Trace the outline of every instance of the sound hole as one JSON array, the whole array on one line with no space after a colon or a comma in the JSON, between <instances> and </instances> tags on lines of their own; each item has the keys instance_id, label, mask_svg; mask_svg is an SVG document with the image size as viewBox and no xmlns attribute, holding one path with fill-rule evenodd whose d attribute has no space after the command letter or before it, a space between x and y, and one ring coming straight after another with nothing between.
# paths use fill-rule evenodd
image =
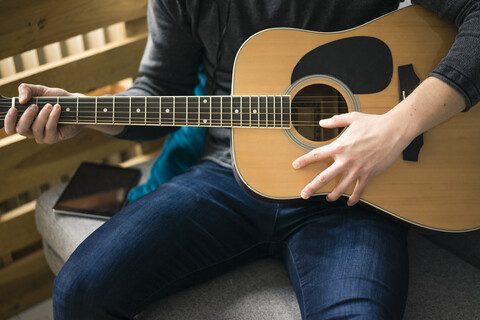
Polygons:
<instances>
[{"instance_id":1,"label":"sound hole","mask_svg":"<svg viewBox=\"0 0 480 320\"><path fill-rule=\"evenodd\" d=\"M300 135L310 140L317 141L327 141L339 135L343 128L339 128L329 129L320 127L319 120L329 118L337 114L348 113L348 107L344 97L336 89L324 84L314 84L301 89L295 96L292 102L292 121L293 125Z\"/></svg>"}]
</instances>

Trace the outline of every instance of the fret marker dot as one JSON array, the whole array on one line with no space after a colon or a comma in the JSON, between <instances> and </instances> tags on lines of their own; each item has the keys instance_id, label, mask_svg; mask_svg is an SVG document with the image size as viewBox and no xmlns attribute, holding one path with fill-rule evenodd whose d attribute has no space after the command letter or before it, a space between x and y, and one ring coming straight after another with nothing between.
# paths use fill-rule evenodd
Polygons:
<instances>
[{"instance_id":1,"label":"fret marker dot","mask_svg":"<svg viewBox=\"0 0 480 320\"><path fill-rule=\"evenodd\" d=\"M203 103L207 103L208 101L209 100L205 99L204 98Z\"/></svg>"},{"instance_id":2,"label":"fret marker dot","mask_svg":"<svg viewBox=\"0 0 480 320\"><path fill-rule=\"evenodd\" d=\"M108 110L109 109L105 108L104 107L103 112L107 112Z\"/></svg>"},{"instance_id":3,"label":"fret marker dot","mask_svg":"<svg viewBox=\"0 0 480 320\"><path fill-rule=\"evenodd\" d=\"M239 110L237 109L235 109L235 113L238 114L239 112Z\"/></svg>"},{"instance_id":4,"label":"fret marker dot","mask_svg":"<svg viewBox=\"0 0 480 320\"><path fill-rule=\"evenodd\" d=\"M166 109L165 112L168 113L170 112L170 109Z\"/></svg>"},{"instance_id":5,"label":"fret marker dot","mask_svg":"<svg viewBox=\"0 0 480 320\"><path fill-rule=\"evenodd\" d=\"M141 110L142 109L138 108L136 110L137 113L141 112Z\"/></svg>"},{"instance_id":6,"label":"fret marker dot","mask_svg":"<svg viewBox=\"0 0 480 320\"><path fill-rule=\"evenodd\" d=\"M72 111L71 110L68 106L65 110L68 112Z\"/></svg>"},{"instance_id":7,"label":"fret marker dot","mask_svg":"<svg viewBox=\"0 0 480 320\"><path fill-rule=\"evenodd\" d=\"M256 114L257 112L256 108L255 110L254 108L253 113Z\"/></svg>"},{"instance_id":8,"label":"fret marker dot","mask_svg":"<svg viewBox=\"0 0 480 320\"><path fill-rule=\"evenodd\" d=\"M208 122L206 118L205 120L204 118L203 123L207 123Z\"/></svg>"}]
</instances>

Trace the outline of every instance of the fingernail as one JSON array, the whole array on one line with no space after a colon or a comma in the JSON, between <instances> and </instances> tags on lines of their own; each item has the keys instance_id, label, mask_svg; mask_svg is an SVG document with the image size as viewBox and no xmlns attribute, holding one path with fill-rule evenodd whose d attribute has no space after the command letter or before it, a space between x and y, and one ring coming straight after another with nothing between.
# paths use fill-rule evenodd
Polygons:
<instances>
[{"instance_id":1,"label":"fingernail","mask_svg":"<svg viewBox=\"0 0 480 320\"><path fill-rule=\"evenodd\" d=\"M56 111L60 110L61 106L58 104L57 103L54 107L55 112Z\"/></svg>"},{"instance_id":2,"label":"fingernail","mask_svg":"<svg viewBox=\"0 0 480 320\"><path fill-rule=\"evenodd\" d=\"M304 199L308 199L308 195L307 192L303 191L301 193L301 197Z\"/></svg>"},{"instance_id":3,"label":"fingernail","mask_svg":"<svg viewBox=\"0 0 480 320\"><path fill-rule=\"evenodd\" d=\"M298 169L299 167L299 165L297 161L294 161L292 164L293 168Z\"/></svg>"},{"instance_id":4,"label":"fingernail","mask_svg":"<svg viewBox=\"0 0 480 320\"><path fill-rule=\"evenodd\" d=\"M326 120L323 119L319 121L319 125L321 126L326 123Z\"/></svg>"}]
</instances>

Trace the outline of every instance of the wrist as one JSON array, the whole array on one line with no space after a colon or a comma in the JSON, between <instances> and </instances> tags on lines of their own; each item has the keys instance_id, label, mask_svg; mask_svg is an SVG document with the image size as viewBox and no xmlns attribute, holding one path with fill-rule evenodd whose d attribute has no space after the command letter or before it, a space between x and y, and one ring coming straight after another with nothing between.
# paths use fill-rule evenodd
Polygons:
<instances>
[{"instance_id":1,"label":"wrist","mask_svg":"<svg viewBox=\"0 0 480 320\"><path fill-rule=\"evenodd\" d=\"M419 135L464 110L466 103L462 95L456 90L444 82L431 76L424 81L405 99L384 115L389 118L406 140L412 140Z\"/></svg>"}]
</instances>

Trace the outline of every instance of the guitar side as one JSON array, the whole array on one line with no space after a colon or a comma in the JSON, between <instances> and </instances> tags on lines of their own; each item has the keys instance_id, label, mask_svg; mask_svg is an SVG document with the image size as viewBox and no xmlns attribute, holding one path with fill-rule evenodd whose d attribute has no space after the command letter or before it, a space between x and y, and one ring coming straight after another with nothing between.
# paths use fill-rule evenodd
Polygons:
<instances>
[{"instance_id":1,"label":"guitar side","mask_svg":"<svg viewBox=\"0 0 480 320\"><path fill-rule=\"evenodd\" d=\"M424 8L413 6L387 15L355 29L333 33L321 33L290 29L273 29L262 32L249 39L240 50L235 63L232 93L236 95L253 94L281 94L289 91L293 98L297 91L291 81L292 70L303 56L316 48L340 39L364 36L374 37L384 42L392 53L393 67L391 80L386 88L373 94L354 94L347 101L349 112L357 108L366 113L385 113L399 102L398 66L412 64L418 76L422 81L447 53L457 32L455 28ZM361 200L365 204L413 224L430 229L455 232L472 230L480 228L480 198L475 195L480 189L480 172L478 168L480 161L480 131L477 125L480 119L480 107L476 106L466 113L458 115L424 134L425 143L420 152L418 163L399 159L387 170L374 178L369 184ZM331 159L318 162L300 170L294 170L290 163L307 151L293 142L291 136L299 136L294 127L290 130L283 130L234 128L232 135L232 157L239 182L256 195L273 200L287 200L299 198L299 194L303 187L332 163ZM316 195L323 196L333 189L338 177L317 191ZM305 139L304 145L311 147L320 147L331 141L313 141ZM323 77L313 78L305 82L326 82Z\"/></svg>"}]
</instances>

